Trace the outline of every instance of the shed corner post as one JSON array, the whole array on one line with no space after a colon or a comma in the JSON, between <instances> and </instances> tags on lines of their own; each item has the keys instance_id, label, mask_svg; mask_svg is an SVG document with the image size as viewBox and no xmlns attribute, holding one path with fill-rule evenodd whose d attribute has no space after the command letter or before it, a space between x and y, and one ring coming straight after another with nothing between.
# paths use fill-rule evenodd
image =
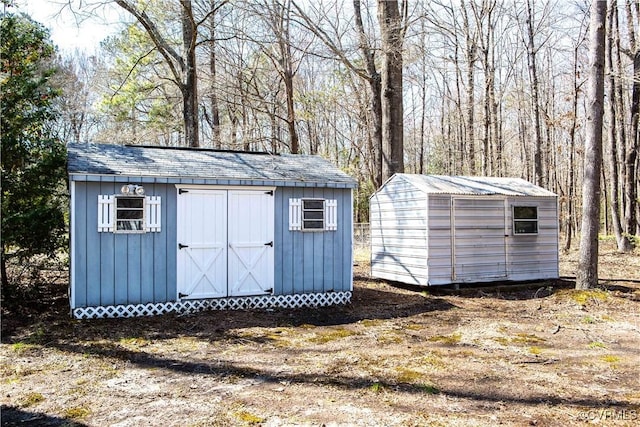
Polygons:
<instances>
[{"instance_id":1,"label":"shed corner post","mask_svg":"<svg viewBox=\"0 0 640 427\"><path fill-rule=\"evenodd\" d=\"M69 226L69 250L70 254L69 261L69 284L68 288L70 308L70 313L73 318L73 311L76 307L75 294L75 274L74 270L75 262L75 246L74 241L76 222L75 215L76 193L76 184L71 175L70 177L70 187L69 189L70 193L69 210L70 208L69 217L70 221Z\"/></svg>"}]
</instances>

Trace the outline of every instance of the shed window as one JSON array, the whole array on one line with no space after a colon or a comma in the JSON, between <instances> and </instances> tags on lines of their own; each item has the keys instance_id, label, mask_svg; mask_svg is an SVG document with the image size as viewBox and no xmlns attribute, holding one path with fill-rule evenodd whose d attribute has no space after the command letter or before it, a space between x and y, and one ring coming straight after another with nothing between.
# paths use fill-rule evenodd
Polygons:
<instances>
[{"instance_id":1,"label":"shed window","mask_svg":"<svg viewBox=\"0 0 640 427\"><path fill-rule=\"evenodd\" d=\"M289 230L314 231L324 231L337 230L337 200L321 199L289 199Z\"/></svg>"},{"instance_id":2,"label":"shed window","mask_svg":"<svg viewBox=\"0 0 640 427\"><path fill-rule=\"evenodd\" d=\"M116 197L116 231L144 231L144 197Z\"/></svg>"},{"instance_id":3,"label":"shed window","mask_svg":"<svg viewBox=\"0 0 640 427\"><path fill-rule=\"evenodd\" d=\"M538 234L538 212L536 206L513 206L513 234Z\"/></svg>"},{"instance_id":4,"label":"shed window","mask_svg":"<svg viewBox=\"0 0 640 427\"><path fill-rule=\"evenodd\" d=\"M161 200L160 196L138 196L100 195L98 198L98 232L134 233L157 232L161 232Z\"/></svg>"}]
</instances>

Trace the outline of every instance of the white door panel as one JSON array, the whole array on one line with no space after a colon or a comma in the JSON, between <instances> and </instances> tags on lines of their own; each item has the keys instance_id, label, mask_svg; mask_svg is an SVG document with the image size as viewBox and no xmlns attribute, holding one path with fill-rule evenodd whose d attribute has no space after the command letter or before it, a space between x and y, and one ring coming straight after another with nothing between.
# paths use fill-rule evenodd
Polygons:
<instances>
[{"instance_id":1,"label":"white door panel","mask_svg":"<svg viewBox=\"0 0 640 427\"><path fill-rule=\"evenodd\" d=\"M186 188L178 192L178 224L177 235L179 248L177 261L178 285L178 299L198 299L234 296L263 295L272 292L274 276L274 201L273 192L261 190L223 190Z\"/></svg>"},{"instance_id":2,"label":"white door panel","mask_svg":"<svg viewBox=\"0 0 640 427\"><path fill-rule=\"evenodd\" d=\"M274 196L268 192L262 191L229 191L229 250L228 254L229 296L258 295L273 292L274 260L274 251L273 247L274 233Z\"/></svg>"},{"instance_id":3,"label":"white door panel","mask_svg":"<svg viewBox=\"0 0 640 427\"><path fill-rule=\"evenodd\" d=\"M223 297L227 295L227 196L226 191L220 191L189 189L181 192L178 196L178 227L177 231L178 245L177 263L178 283L178 297L191 299Z\"/></svg>"}]
</instances>

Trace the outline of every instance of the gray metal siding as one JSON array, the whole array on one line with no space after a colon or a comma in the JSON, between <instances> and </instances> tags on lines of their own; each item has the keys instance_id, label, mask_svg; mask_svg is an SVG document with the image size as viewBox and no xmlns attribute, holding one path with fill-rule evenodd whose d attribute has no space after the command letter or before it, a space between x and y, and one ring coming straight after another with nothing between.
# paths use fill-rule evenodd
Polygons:
<instances>
[{"instance_id":1,"label":"gray metal siding","mask_svg":"<svg viewBox=\"0 0 640 427\"><path fill-rule=\"evenodd\" d=\"M430 194L428 211L429 217L429 238L428 242L429 250L428 266L429 270L429 276L428 281L430 285L445 284L451 283L452 271L451 225L451 196L444 194Z\"/></svg>"},{"instance_id":2,"label":"gray metal siding","mask_svg":"<svg viewBox=\"0 0 640 427\"><path fill-rule=\"evenodd\" d=\"M509 199L509 208L507 212L507 223L509 230L509 235L507 242L508 276L513 280L530 280L559 277L559 247L557 201L555 197L534 198L530 197L514 197ZM538 235L514 235L512 231L512 205L538 206Z\"/></svg>"},{"instance_id":3,"label":"gray metal siding","mask_svg":"<svg viewBox=\"0 0 640 427\"><path fill-rule=\"evenodd\" d=\"M524 196L499 194L459 195L428 192L403 175L395 175L370 199L371 234L371 276L379 278L420 285L438 285L471 281L516 280L533 280L558 277L558 234L557 199L555 195L538 195ZM538 235L513 235L512 205L538 206ZM456 200L458 211L452 210L452 199ZM452 265L455 258L455 271Z\"/></svg>"},{"instance_id":4,"label":"gray metal siding","mask_svg":"<svg viewBox=\"0 0 640 427\"><path fill-rule=\"evenodd\" d=\"M279 294L317 293L336 291L352 291L352 224L351 190L319 188L298 188L286 187L276 189L275 212L275 284L274 293ZM289 231L289 198L313 198L336 199L338 204L337 231L302 232L304 231Z\"/></svg>"},{"instance_id":5,"label":"gray metal siding","mask_svg":"<svg viewBox=\"0 0 640 427\"><path fill-rule=\"evenodd\" d=\"M427 198L425 194L403 180L396 180L392 179L378 192L373 195L370 201L371 253L371 275L374 277L414 284L427 284L428 271L427 266Z\"/></svg>"},{"instance_id":6,"label":"gray metal siding","mask_svg":"<svg viewBox=\"0 0 640 427\"><path fill-rule=\"evenodd\" d=\"M145 184L146 195L162 196L162 223L161 232L139 234L99 233L97 229L97 203L98 195L119 193L120 184L99 182L75 183L74 187L74 230L72 230L72 240L74 259L72 259L73 301L74 307L163 302L175 299L176 290L175 285L176 242L175 215L176 194L173 186Z\"/></svg>"}]
</instances>

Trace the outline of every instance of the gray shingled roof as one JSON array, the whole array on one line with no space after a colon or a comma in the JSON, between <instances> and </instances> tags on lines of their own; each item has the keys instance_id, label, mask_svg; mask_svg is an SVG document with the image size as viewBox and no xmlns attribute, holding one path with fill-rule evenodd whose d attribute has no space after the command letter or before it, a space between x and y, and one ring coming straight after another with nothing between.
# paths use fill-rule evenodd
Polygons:
<instances>
[{"instance_id":1,"label":"gray shingled roof","mask_svg":"<svg viewBox=\"0 0 640 427\"><path fill-rule=\"evenodd\" d=\"M409 182L417 188L427 193L466 195L497 195L520 196L540 196L545 197L556 196L554 193L520 178L509 178L461 176L423 175L409 174L396 174L396 176Z\"/></svg>"},{"instance_id":2,"label":"gray shingled roof","mask_svg":"<svg viewBox=\"0 0 640 427\"><path fill-rule=\"evenodd\" d=\"M232 152L201 149L174 149L159 147L127 146L103 144L68 144L68 172L72 175L107 175L230 180L275 181L333 184L354 188L358 185L355 180L319 156L303 155Z\"/></svg>"}]
</instances>

